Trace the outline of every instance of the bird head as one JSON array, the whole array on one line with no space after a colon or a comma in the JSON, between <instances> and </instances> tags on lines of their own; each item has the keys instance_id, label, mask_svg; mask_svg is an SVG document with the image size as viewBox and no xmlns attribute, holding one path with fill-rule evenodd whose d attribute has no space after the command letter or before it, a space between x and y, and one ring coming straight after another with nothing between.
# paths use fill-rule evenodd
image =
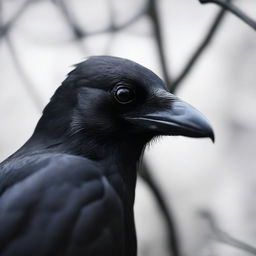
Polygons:
<instances>
[{"instance_id":1,"label":"bird head","mask_svg":"<svg viewBox=\"0 0 256 256\"><path fill-rule=\"evenodd\" d=\"M197 110L189 104L183 101L169 92L165 84L158 76L148 69L136 63L129 60L115 57L105 56L94 56L77 65L75 69L71 71L66 79L58 89L46 108L42 119L39 123L38 127L46 126L57 134L68 130L68 134L72 136L79 134L82 136L102 138L103 142L105 138L111 138L112 141L116 139L120 141L125 138L126 142L134 139L147 142L155 136L164 135L181 135L191 137L208 137L214 140L214 134L212 129L205 117Z\"/></svg>"}]
</instances>

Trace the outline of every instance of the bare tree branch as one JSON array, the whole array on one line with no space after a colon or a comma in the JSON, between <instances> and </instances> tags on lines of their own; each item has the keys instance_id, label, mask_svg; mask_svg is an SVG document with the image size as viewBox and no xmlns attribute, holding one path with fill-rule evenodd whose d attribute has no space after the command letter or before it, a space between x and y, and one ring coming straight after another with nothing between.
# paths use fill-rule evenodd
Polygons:
<instances>
[{"instance_id":1,"label":"bare tree branch","mask_svg":"<svg viewBox=\"0 0 256 256\"><path fill-rule=\"evenodd\" d=\"M255 30L256 30L256 21L251 18L240 9L236 6L226 0L199 0L202 4L213 3L219 5L228 10L238 17Z\"/></svg>"},{"instance_id":2,"label":"bare tree branch","mask_svg":"<svg viewBox=\"0 0 256 256\"><path fill-rule=\"evenodd\" d=\"M31 99L34 104L35 108L40 112L42 111L43 107L42 99L40 97L35 89L34 85L32 83L26 74L26 73L23 69L22 64L21 64L17 55L16 50L9 36L6 36L5 38L7 42L8 47L13 60L13 62L20 77L23 82L24 87Z\"/></svg>"},{"instance_id":3,"label":"bare tree branch","mask_svg":"<svg viewBox=\"0 0 256 256\"><path fill-rule=\"evenodd\" d=\"M82 29L78 24L73 16L70 12L69 9L66 5L66 4L65 0L52 0L59 8L64 16L67 23L71 28L74 35L75 39L79 40L84 37L85 37L85 33Z\"/></svg>"},{"instance_id":4,"label":"bare tree branch","mask_svg":"<svg viewBox=\"0 0 256 256\"><path fill-rule=\"evenodd\" d=\"M118 24L113 24L108 28L100 30L94 32L90 32L89 35L94 35L101 34L109 32L117 32L128 27L136 22L145 14L146 10L146 8L142 8L139 12L135 14L132 18L122 24L116 25Z\"/></svg>"},{"instance_id":5,"label":"bare tree branch","mask_svg":"<svg viewBox=\"0 0 256 256\"><path fill-rule=\"evenodd\" d=\"M171 92L175 92L178 87L181 83L187 76L203 53L209 45L214 37L225 15L226 11L225 9L221 9L216 16L216 17L213 22L202 41L201 41L199 45L186 64L180 74L177 78L173 83L171 87Z\"/></svg>"},{"instance_id":6,"label":"bare tree branch","mask_svg":"<svg viewBox=\"0 0 256 256\"><path fill-rule=\"evenodd\" d=\"M156 0L149 0L148 14L152 21L153 31L154 29L154 35L160 59L161 67L163 71L164 79L170 91L173 92L175 91L192 68L214 36L224 16L226 10L221 10L216 17L212 26L201 44L187 64L179 77L174 84L172 83L167 65L166 55L164 50L163 37L161 30L161 27L157 9ZM141 176L151 189L154 196L165 219L168 228L169 246L170 250L170 254L174 256L180 256L181 254L179 244L178 233L174 223L172 214L168 208L160 189L153 179L146 163L144 161L143 171L139 173Z\"/></svg>"},{"instance_id":7,"label":"bare tree branch","mask_svg":"<svg viewBox=\"0 0 256 256\"><path fill-rule=\"evenodd\" d=\"M231 235L219 228L219 227L216 221L210 212L204 210L200 212L200 216L208 221L209 224L214 236L216 240L227 245L237 248L253 255L256 255L256 248L231 236Z\"/></svg>"},{"instance_id":8,"label":"bare tree branch","mask_svg":"<svg viewBox=\"0 0 256 256\"><path fill-rule=\"evenodd\" d=\"M13 16L7 23L8 24L2 25L0 27L0 39L5 36L12 27L13 26L16 21L17 23L18 18L22 15L27 8L29 4L33 2L35 0L27 0L17 11Z\"/></svg>"},{"instance_id":9,"label":"bare tree branch","mask_svg":"<svg viewBox=\"0 0 256 256\"><path fill-rule=\"evenodd\" d=\"M110 18L110 25L111 31L112 31L115 26L115 16L113 2L112 0L108 0L108 6ZM106 54L109 54L111 50L113 39L114 41L115 33L111 32L109 37L108 41L105 46L105 50Z\"/></svg>"},{"instance_id":10,"label":"bare tree branch","mask_svg":"<svg viewBox=\"0 0 256 256\"><path fill-rule=\"evenodd\" d=\"M167 62L166 55L164 48L163 37L161 29L160 18L158 13L156 0L148 0L148 14L151 19L153 28L154 36L156 43L159 56L160 60L161 67L163 72L164 79L168 87L170 90L172 82L170 76L170 71L167 66Z\"/></svg>"},{"instance_id":11,"label":"bare tree branch","mask_svg":"<svg viewBox=\"0 0 256 256\"><path fill-rule=\"evenodd\" d=\"M86 51L82 40L85 35L84 31L82 29L78 24L76 21L75 17L70 13L69 9L66 4L65 0L52 0L57 6L61 13L64 17L66 22L70 29L79 47L84 54Z\"/></svg>"},{"instance_id":12,"label":"bare tree branch","mask_svg":"<svg viewBox=\"0 0 256 256\"><path fill-rule=\"evenodd\" d=\"M173 216L168 207L165 201L164 196L161 191L159 187L152 176L146 161L144 161L141 169L139 173L142 178L150 188L155 199L158 204L160 210L167 226L168 238L168 242L169 252L171 256L181 256L178 234ZM164 79L169 90L171 87L171 83L172 83L167 66L166 54L165 53L163 39L158 11L157 9L157 5L155 0L148 0L147 13L151 20L153 29L153 34L156 44L160 60L160 64L163 72Z\"/></svg>"},{"instance_id":13,"label":"bare tree branch","mask_svg":"<svg viewBox=\"0 0 256 256\"><path fill-rule=\"evenodd\" d=\"M164 196L159 188L159 187L152 176L148 166L146 162L144 161L139 173L140 175L150 188L152 192L164 218L167 226L168 238L168 244L170 251L170 255L173 256L181 256L178 234L175 223L173 215L170 211L164 199Z\"/></svg>"},{"instance_id":14,"label":"bare tree branch","mask_svg":"<svg viewBox=\"0 0 256 256\"><path fill-rule=\"evenodd\" d=\"M60 8L73 32L75 40L82 39L86 37L113 32L111 33L117 32L126 28L133 24L137 21L145 14L146 10L146 6L136 13L132 18L125 22L124 23L112 26L98 30L89 32L84 31L78 24L75 19L70 13L63 0L52 0L53 4L54 3ZM13 16L13 17L7 24L0 26L0 39L4 37L21 15L26 9L29 4L34 2L36 0L27 0L22 6Z\"/></svg>"},{"instance_id":15,"label":"bare tree branch","mask_svg":"<svg viewBox=\"0 0 256 256\"><path fill-rule=\"evenodd\" d=\"M75 39L81 39L90 36L99 35L97 34L112 33L117 32L131 25L141 18L145 13L147 8L143 8L130 19L124 23L122 24L117 25L111 20L111 23L109 27L102 29L94 31L88 32L84 31L78 24L75 19L71 14L65 4L64 0L52 0L53 2L59 6L62 10L70 26L73 30L75 37ZM113 17L110 18L112 19Z\"/></svg>"}]
</instances>

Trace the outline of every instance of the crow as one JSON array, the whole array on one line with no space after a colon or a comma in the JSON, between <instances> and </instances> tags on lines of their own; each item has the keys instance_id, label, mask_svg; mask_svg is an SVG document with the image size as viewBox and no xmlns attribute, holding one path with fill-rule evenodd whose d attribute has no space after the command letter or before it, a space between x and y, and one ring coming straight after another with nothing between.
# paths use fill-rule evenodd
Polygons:
<instances>
[{"instance_id":1,"label":"crow","mask_svg":"<svg viewBox=\"0 0 256 256\"><path fill-rule=\"evenodd\" d=\"M32 136L20 149L0 164L0 256L135 256L137 248L133 209L136 183L136 172L146 144L156 136L169 135L182 135L192 137L208 137L214 140L213 130L203 115L190 105L168 92L165 84L158 76L148 69L127 59L109 56L92 56L75 67L68 75L45 108Z\"/></svg>"}]
</instances>

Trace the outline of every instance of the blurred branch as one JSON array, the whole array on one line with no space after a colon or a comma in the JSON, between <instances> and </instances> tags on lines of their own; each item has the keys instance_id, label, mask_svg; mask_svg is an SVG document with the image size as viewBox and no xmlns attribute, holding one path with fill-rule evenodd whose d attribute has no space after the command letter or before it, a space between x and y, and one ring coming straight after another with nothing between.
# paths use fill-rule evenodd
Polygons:
<instances>
[{"instance_id":1,"label":"blurred branch","mask_svg":"<svg viewBox=\"0 0 256 256\"><path fill-rule=\"evenodd\" d=\"M140 170L139 174L151 190L154 197L158 205L167 226L168 238L168 242L169 254L172 256L181 256L178 234L173 216L169 209L162 193L159 187L152 176L146 161L144 161ZM157 49L159 55L161 67L163 72L164 79L166 83L168 89L170 89L172 83L167 66L166 54L165 53L163 41L163 37L161 29L160 19L157 8L156 0L148 0L147 13L151 20L153 29L154 38L156 43Z\"/></svg>"},{"instance_id":2,"label":"blurred branch","mask_svg":"<svg viewBox=\"0 0 256 256\"><path fill-rule=\"evenodd\" d=\"M112 0L108 0L108 6L110 18L110 27L112 31L115 26L115 15L114 8ZM115 33L110 33L110 36L107 43L106 42L105 50L106 54L110 53L112 45L114 39Z\"/></svg>"},{"instance_id":3,"label":"blurred branch","mask_svg":"<svg viewBox=\"0 0 256 256\"><path fill-rule=\"evenodd\" d=\"M64 16L67 23L72 30L73 33L76 40L78 40L82 39L85 35L85 34L81 27L80 27L71 13L70 14L69 8L67 8L65 0L52 0L59 8Z\"/></svg>"},{"instance_id":4,"label":"blurred branch","mask_svg":"<svg viewBox=\"0 0 256 256\"><path fill-rule=\"evenodd\" d=\"M43 106L41 98L39 96L35 90L33 85L30 80L27 76L23 69L22 65L19 60L17 55L16 50L12 42L12 41L7 33L11 29L13 25L26 9L29 4L34 0L27 0L17 11L6 25L3 25L2 17L3 15L2 4L2 0L1 3L1 10L0 17L1 15L0 26L0 39L1 39L5 36L6 43L14 63L16 70L20 77L23 83L24 87L31 99L36 109L40 112L41 112Z\"/></svg>"},{"instance_id":5,"label":"blurred branch","mask_svg":"<svg viewBox=\"0 0 256 256\"><path fill-rule=\"evenodd\" d=\"M113 17L111 17L111 22L109 27L95 31L87 32L82 29L71 14L65 4L64 0L52 0L56 5L60 7L63 13L66 18L69 25L72 29L76 40L88 37L88 36L92 36L100 34L117 32L133 24L145 14L146 8L143 8L130 19L124 23L122 24L116 25L113 21Z\"/></svg>"},{"instance_id":6,"label":"blurred branch","mask_svg":"<svg viewBox=\"0 0 256 256\"><path fill-rule=\"evenodd\" d=\"M227 245L237 248L253 255L256 255L256 248L235 238L230 235L226 232L220 229L216 221L209 211L201 211L200 214L200 216L207 220L213 233L216 240Z\"/></svg>"},{"instance_id":7,"label":"blurred branch","mask_svg":"<svg viewBox=\"0 0 256 256\"><path fill-rule=\"evenodd\" d=\"M65 20L69 27L75 39L78 44L79 48L81 49L83 53L85 52L85 48L83 43L82 40L85 35L82 29L78 24L76 21L75 17L70 13L69 9L66 5L66 4L65 0L52 0L59 8L61 12L65 19Z\"/></svg>"},{"instance_id":8,"label":"blurred branch","mask_svg":"<svg viewBox=\"0 0 256 256\"><path fill-rule=\"evenodd\" d=\"M26 90L31 99L34 104L35 107L40 113L43 108L43 104L41 99L30 80L23 69L22 65L19 60L14 46L9 36L7 36L5 37L7 44L7 45L9 48L10 53L12 57L13 61L14 64L18 74L23 82L24 87Z\"/></svg>"},{"instance_id":9,"label":"blurred branch","mask_svg":"<svg viewBox=\"0 0 256 256\"><path fill-rule=\"evenodd\" d=\"M1 25L0 28L0 39L5 36L12 27L14 24L18 19L24 12L27 8L29 4L33 2L35 0L28 0L24 2L24 3L17 11L12 17L5 25Z\"/></svg>"},{"instance_id":10,"label":"blurred branch","mask_svg":"<svg viewBox=\"0 0 256 256\"><path fill-rule=\"evenodd\" d=\"M256 21L251 18L240 9L239 8L228 1L226 0L199 0L201 4L214 3L218 5L219 5L228 10L245 22L245 23L251 27L255 30L256 30Z\"/></svg>"},{"instance_id":11,"label":"blurred branch","mask_svg":"<svg viewBox=\"0 0 256 256\"><path fill-rule=\"evenodd\" d=\"M171 92L175 92L178 87L180 84L193 68L196 62L205 50L207 48L214 37L225 15L226 11L225 9L221 9L216 16L216 17L213 22L202 41L201 41L199 45L186 64L178 77L173 83L171 87Z\"/></svg>"},{"instance_id":12,"label":"blurred branch","mask_svg":"<svg viewBox=\"0 0 256 256\"><path fill-rule=\"evenodd\" d=\"M170 255L173 256L179 256L181 255L179 246L179 242L178 233L176 229L174 219L172 214L167 206L167 205L164 199L164 196L159 188L159 187L152 176L148 166L146 162L144 161L142 165L142 168L140 168L139 173L140 175L150 188L153 194L161 212L166 222L168 235L168 244L170 251Z\"/></svg>"},{"instance_id":13,"label":"blurred branch","mask_svg":"<svg viewBox=\"0 0 256 256\"><path fill-rule=\"evenodd\" d=\"M72 16L69 10L66 6L66 4L64 0L52 0L53 3L58 7L59 7L66 20L68 24L72 29L72 32L74 35L75 40L80 40L85 38L91 36L107 33L111 33L117 32L124 29L128 27L137 21L145 14L146 10L146 6L140 10L131 18L127 21L122 24L110 24L110 26L109 27L94 31L88 32L84 31L82 27L80 27L76 20L74 16ZM27 0L18 10L8 22L4 25L0 26L0 39L4 37L18 19L24 12L28 6L30 4L35 2L35 0Z\"/></svg>"},{"instance_id":14,"label":"blurred branch","mask_svg":"<svg viewBox=\"0 0 256 256\"><path fill-rule=\"evenodd\" d=\"M210 28L206 36L200 44L191 58L185 66L183 70L180 75L174 83L172 83L167 66L166 55L164 49L163 40L163 36L161 30L159 16L157 10L156 0L149 0L148 13L152 21L153 31L154 29L154 35L160 59L161 66L163 71L164 79L170 91L174 92L178 87L191 70L194 65L201 55L213 38L224 16L225 12L223 9L219 12ZM149 170L146 163L144 161L143 171L139 172L141 176L151 189L154 196L165 219L167 225L168 231L170 254L174 256L180 256L181 254L179 244L178 234L173 219L172 215L168 208L160 189L153 179Z\"/></svg>"},{"instance_id":15,"label":"blurred branch","mask_svg":"<svg viewBox=\"0 0 256 256\"><path fill-rule=\"evenodd\" d=\"M151 19L153 28L154 36L156 43L157 48L160 60L161 67L163 72L164 79L168 87L170 90L172 82L170 76L170 72L167 66L167 62L166 55L164 48L163 37L161 29L160 19L157 8L157 1L155 0L148 0L148 15Z\"/></svg>"},{"instance_id":16,"label":"blurred branch","mask_svg":"<svg viewBox=\"0 0 256 256\"><path fill-rule=\"evenodd\" d=\"M117 24L112 24L110 27L100 30L92 32L91 31L88 35L92 36L93 35L101 34L111 32L117 32L128 27L137 21L145 14L146 10L146 8L142 8L139 12L135 14L132 18L122 24L116 25Z\"/></svg>"}]
</instances>

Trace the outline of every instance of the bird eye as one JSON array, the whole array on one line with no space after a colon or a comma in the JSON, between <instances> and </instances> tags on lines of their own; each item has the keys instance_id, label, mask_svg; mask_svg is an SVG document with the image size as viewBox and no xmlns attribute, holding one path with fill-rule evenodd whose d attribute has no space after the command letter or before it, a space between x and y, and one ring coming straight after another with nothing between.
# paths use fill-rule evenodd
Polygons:
<instances>
[{"instance_id":1,"label":"bird eye","mask_svg":"<svg viewBox=\"0 0 256 256\"><path fill-rule=\"evenodd\" d=\"M122 104L126 104L130 103L135 99L135 95L134 91L130 88L122 86L117 87L114 91L114 96L117 101Z\"/></svg>"}]
</instances>

